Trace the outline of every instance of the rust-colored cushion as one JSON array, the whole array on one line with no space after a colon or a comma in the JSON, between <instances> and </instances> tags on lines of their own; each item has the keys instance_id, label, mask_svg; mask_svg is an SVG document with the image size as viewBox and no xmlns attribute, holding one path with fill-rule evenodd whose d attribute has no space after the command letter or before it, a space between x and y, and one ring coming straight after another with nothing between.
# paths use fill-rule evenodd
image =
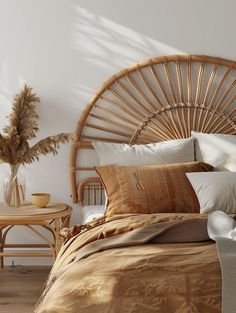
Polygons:
<instances>
[{"instance_id":1,"label":"rust-colored cushion","mask_svg":"<svg viewBox=\"0 0 236 313\"><path fill-rule=\"evenodd\" d=\"M108 197L108 202L106 214L111 215L117 214L138 213L185 212L188 213L196 213L200 212L199 202L193 189L185 174L188 172L201 172L212 171L212 166L202 162L185 163L143 166L98 166L96 169L105 187Z\"/></svg>"}]
</instances>

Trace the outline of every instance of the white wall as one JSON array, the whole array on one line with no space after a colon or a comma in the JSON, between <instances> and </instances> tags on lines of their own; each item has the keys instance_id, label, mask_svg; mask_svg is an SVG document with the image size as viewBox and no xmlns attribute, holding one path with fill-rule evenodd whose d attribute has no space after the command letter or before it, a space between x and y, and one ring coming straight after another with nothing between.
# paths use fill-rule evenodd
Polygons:
<instances>
[{"instance_id":1,"label":"white wall","mask_svg":"<svg viewBox=\"0 0 236 313\"><path fill-rule=\"evenodd\" d=\"M41 103L38 107L40 131L38 138L64 131L73 131L80 115L88 100L103 81L120 69L142 59L160 55L182 53L205 54L219 56L231 59L236 59L235 20L236 2L231 0L99 0L0 0L0 128L7 122L5 117L10 111L12 98L25 82L31 85L41 98ZM51 192L53 201L63 201L71 204L68 177L68 165L70 146L64 145L56 157L42 157L39 162L25 167L22 171L27 181L28 195L33 192ZM33 236L24 230L19 229L8 236L11 241L17 238L34 241ZM79 220L80 209L77 205L73 205L74 209L72 224ZM0 164L0 186L7 166ZM40 264L42 260L34 260L28 259L23 262L36 262Z\"/></svg>"}]
</instances>

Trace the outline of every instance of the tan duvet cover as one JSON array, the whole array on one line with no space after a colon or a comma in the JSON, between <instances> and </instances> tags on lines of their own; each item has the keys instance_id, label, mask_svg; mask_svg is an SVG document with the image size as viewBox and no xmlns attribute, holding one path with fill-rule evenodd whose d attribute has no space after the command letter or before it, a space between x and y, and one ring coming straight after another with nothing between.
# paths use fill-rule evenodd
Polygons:
<instances>
[{"instance_id":1,"label":"tan duvet cover","mask_svg":"<svg viewBox=\"0 0 236 313\"><path fill-rule=\"evenodd\" d=\"M148 312L165 313L221 313L221 273L215 244L211 241L187 243L159 243L149 242L145 244L126 246L112 247L103 251L92 253L82 259L77 260L83 248L97 242L101 239L117 236L131 233L132 230L153 224L159 223L163 224L197 218L207 219L199 214L159 214L124 215L113 217L106 217L99 219L92 223L84 230L67 241L61 250L54 265L39 305L35 312L40 313L115 313L121 312L128 313L144 313ZM193 232L199 231L196 227L186 232L186 237Z\"/></svg>"}]
</instances>

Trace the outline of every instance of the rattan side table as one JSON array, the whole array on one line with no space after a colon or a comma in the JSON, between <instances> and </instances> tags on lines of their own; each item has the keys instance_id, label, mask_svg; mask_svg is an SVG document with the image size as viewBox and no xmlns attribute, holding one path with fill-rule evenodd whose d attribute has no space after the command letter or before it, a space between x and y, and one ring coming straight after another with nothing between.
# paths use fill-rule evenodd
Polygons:
<instances>
[{"instance_id":1,"label":"rattan side table","mask_svg":"<svg viewBox=\"0 0 236 313\"><path fill-rule=\"evenodd\" d=\"M60 235L61 228L69 226L70 218L72 211L71 207L63 203L57 204L50 204L45 208L37 208L30 204L17 208L8 207L4 204L0 202L0 266L4 268L4 257L15 256L47 257L49 256L56 257L62 244L62 239ZM15 226L23 226L29 229L44 241L44 243L35 244L33 243L18 243L6 244L7 233ZM32 248L41 249L46 247L51 248L50 252L13 252L5 252L4 248ZM40 232L41 228L51 233L53 238L52 243L44 234ZM35 226L40 226L40 228L35 229Z\"/></svg>"}]
</instances>

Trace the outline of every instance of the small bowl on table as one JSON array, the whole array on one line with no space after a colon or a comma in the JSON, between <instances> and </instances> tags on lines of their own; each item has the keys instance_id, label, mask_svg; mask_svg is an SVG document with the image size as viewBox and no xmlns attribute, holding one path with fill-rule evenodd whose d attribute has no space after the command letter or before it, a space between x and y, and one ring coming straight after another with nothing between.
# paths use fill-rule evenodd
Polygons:
<instances>
[{"instance_id":1,"label":"small bowl on table","mask_svg":"<svg viewBox=\"0 0 236 313\"><path fill-rule=\"evenodd\" d=\"M33 193L31 196L32 204L37 207L42 208L46 207L50 200L50 194L46 193Z\"/></svg>"}]
</instances>

